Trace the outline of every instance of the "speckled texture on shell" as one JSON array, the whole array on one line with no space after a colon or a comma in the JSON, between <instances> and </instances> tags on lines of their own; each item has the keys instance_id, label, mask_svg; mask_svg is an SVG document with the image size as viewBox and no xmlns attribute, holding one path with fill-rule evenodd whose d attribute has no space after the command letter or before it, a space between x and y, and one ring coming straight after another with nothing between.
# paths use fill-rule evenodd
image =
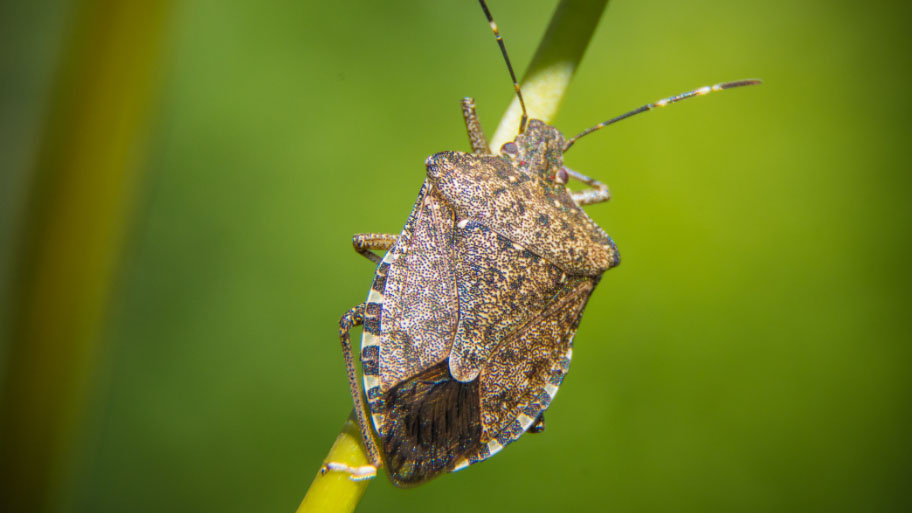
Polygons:
<instances>
[{"instance_id":1,"label":"speckled texture on shell","mask_svg":"<svg viewBox=\"0 0 912 513\"><path fill-rule=\"evenodd\" d=\"M567 276L560 269L534 253L517 245L480 223L473 221L456 230L455 247L455 264L457 291L459 302L459 319L449 361L450 371L457 380L465 382L476 378L495 347L545 308L558 291L562 281Z\"/></svg>"},{"instance_id":2,"label":"speckled texture on shell","mask_svg":"<svg viewBox=\"0 0 912 513\"><path fill-rule=\"evenodd\" d=\"M385 288L381 319L380 376L381 391L386 392L397 384L443 360L449 353L456 327L458 306L457 302L452 241L454 225L453 211L436 195L432 185L425 182L414 208L397 242L387 255L390 266Z\"/></svg>"},{"instance_id":3,"label":"speckled texture on shell","mask_svg":"<svg viewBox=\"0 0 912 513\"><path fill-rule=\"evenodd\" d=\"M544 257L568 273L596 276L619 263L619 256L613 241L572 199L564 186L552 180L562 165L560 150L564 138L556 129L533 119L525 133L516 138L517 154L495 156L448 152L435 154L427 160L428 178L455 212L458 220L467 219L481 222L496 232Z\"/></svg>"},{"instance_id":4,"label":"speckled texture on shell","mask_svg":"<svg viewBox=\"0 0 912 513\"><path fill-rule=\"evenodd\" d=\"M531 420L547 408L569 367L561 364L569 351L584 308L596 283L595 278L577 277L565 283L548 308L512 334L510 338L498 346L480 375L481 414L483 427L482 440L497 440L502 446L516 439L529 427L518 420L521 414Z\"/></svg>"}]
</instances>

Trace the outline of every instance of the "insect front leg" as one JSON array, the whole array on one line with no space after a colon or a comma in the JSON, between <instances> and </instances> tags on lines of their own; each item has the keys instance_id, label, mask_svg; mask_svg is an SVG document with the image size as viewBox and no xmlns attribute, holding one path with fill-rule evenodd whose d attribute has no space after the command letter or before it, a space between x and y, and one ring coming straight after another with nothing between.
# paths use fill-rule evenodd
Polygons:
<instances>
[{"instance_id":1,"label":"insect front leg","mask_svg":"<svg viewBox=\"0 0 912 513\"><path fill-rule=\"evenodd\" d=\"M594 179L572 170L568 168L564 167L569 177L586 184L591 187L580 191L571 192L572 199L580 206L594 204L611 200L608 186Z\"/></svg>"},{"instance_id":2,"label":"insect front leg","mask_svg":"<svg viewBox=\"0 0 912 513\"><path fill-rule=\"evenodd\" d=\"M462 99L462 109L465 122L470 143L475 154L490 154L487 141L476 113L474 101L471 97L467 97Z\"/></svg>"},{"instance_id":3,"label":"insect front leg","mask_svg":"<svg viewBox=\"0 0 912 513\"><path fill-rule=\"evenodd\" d=\"M358 326L363 323L365 306L364 302L348 311L340 320L339 333L351 392L354 404L354 408L361 433L363 443L370 463L366 465L353 467L341 462L326 462L321 469L321 474L330 471L340 471L349 474L349 478L354 481L366 480L375 477L377 470L381 465L379 451L373 439L372 428L366 414L364 399L355 369L349 333L352 327Z\"/></svg>"},{"instance_id":4,"label":"insect front leg","mask_svg":"<svg viewBox=\"0 0 912 513\"><path fill-rule=\"evenodd\" d=\"M399 235L378 233L361 233L353 235L352 242L354 250L376 264L380 263L382 257L372 252L372 250L377 250L388 251L396 242Z\"/></svg>"}]
</instances>

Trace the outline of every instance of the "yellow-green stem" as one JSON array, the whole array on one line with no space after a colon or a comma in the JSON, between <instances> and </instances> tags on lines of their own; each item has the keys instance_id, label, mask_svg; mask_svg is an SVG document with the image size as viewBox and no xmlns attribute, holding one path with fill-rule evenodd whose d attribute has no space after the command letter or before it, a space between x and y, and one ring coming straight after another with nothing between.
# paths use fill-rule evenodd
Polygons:
<instances>
[{"instance_id":1,"label":"yellow-green stem","mask_svg":"<svg viewBox=\"0 0 912 513\"><path fill-rule=\"evenodd\" d=\"M525 75L521 85L530 118L538 119L548 122L555 116L561 101L607 4L607 0L562 0L555 11L548 28ZM322 475L318 472L296 513L347 513L354 510L370 481L352 482L344 473L332 472ZM367 461L356 420L350 415L325 460L345 463L351 466L364 465ZM514 99L501 121L490 147L496 150L504 143L513 139L518 132L520 113L518 100Z\"/></svg>"},{"instance_id":2,"label":"yellow-green stem","mask_svg":"<svg viewBox=\"0 0 912 513\"><path fill-rule=\"evenodd\" d=\"M319 512L352 512L356 506L371 480L359 481L352 481L347 474L339 472L329 472L322 474L318 471L307 493L297 510L298 513ZM324 462L344 462L352 466L359 466L367 464L367 458L362 444L360 431L353 411L345 422L341 431L330 450Z\"/></svg>"}]
</instances>

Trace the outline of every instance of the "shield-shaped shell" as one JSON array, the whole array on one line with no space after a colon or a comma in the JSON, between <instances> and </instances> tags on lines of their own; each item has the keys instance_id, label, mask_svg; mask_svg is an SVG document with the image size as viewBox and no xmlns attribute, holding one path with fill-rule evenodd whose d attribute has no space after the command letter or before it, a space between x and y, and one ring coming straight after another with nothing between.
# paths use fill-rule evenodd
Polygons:
<instances>
[{"instance_id":1,"label":"shield-shaped shell","mask_svg":"<svg viewBox=\"0 0 912 513\"><path fill-rule=\"evenodd\" d=\"M533 119L526 130L496 156L453 152L438 153L427 160L427 178L401 235L379 264L365 305L361 353L364 389L382 457L394 484L410 486L486 459L523 434L549 406L569 368L574 337L585 305L602 273L620 262L615 244L572 198L560 177L564 138L555 128Z\"/></svg>"}]
</instances>

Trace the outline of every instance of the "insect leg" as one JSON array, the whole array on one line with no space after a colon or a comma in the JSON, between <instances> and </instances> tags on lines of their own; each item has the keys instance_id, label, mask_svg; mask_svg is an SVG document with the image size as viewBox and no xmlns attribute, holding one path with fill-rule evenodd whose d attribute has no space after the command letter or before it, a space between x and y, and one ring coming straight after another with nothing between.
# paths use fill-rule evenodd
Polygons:
<instances>
[{"instance_id":1,"label":"insect leg","mask_svg":"<svg viewBox=\"0 0 912 513\"><path fill-rule=\"evenodd\" d=\"M398 235L391 234L371 233L361 233L353 235L352 242L354 250L376 264L380 263L382 257L372 252L371 250L381 250L385 251L391 248L396 242Z\"/></svg>"},{"instance_id":2,"label":"insect leg","mask_svg":"<svg viewBox=\"0 0 912 513\"><path fill-rule=\"evenodd\" d=\"M355 411L362 437L363 443L367 453L369 465L354 467L338 462L326 462L321 470L321 474L330 471L340 471L348 473L351 480L358 481L373 478L381 465L381 461L378 449L374 441L372 428L365 412L364 399L355 369L349 333L351 328L362 324L365 306L364 302L348 311L340 320L339 333Z\"/></svg>"},{"instance_id":3,"label":"insect leg","mask_svg":"<svg viewBox=\"0 0 912 513\"><path fill-rule=\"evenodd\" d=\"M528 432L534 434L541 433L545 431L545 425L544 412L542 412L536 418L533 422L533 424L529 427Z\"/></svg>"},{"instance_id":4,"label":"insect leg","mask_svg":"<svg viewBox=\"0 0 912 513\"><path fill-rule=\"evenodd\" d=\"M608 186L594 179L565 167L567 174L574 179L590 186L590 188L579 191L571 192L572 199L580 206L604 202L610 200L610 194Z\"/></svg>"},{"instance_id":5,"label":"insect leg","mask_svg":"<svg viewBox=\"0 0 912 513\"><path fill-rule=\"evenodd\" d=\"M474 99L467 97L462 99L462 109L465 122L471 146L474 154L490 154L487 141L476 113Z\"/></svg>"}]
</instances>

